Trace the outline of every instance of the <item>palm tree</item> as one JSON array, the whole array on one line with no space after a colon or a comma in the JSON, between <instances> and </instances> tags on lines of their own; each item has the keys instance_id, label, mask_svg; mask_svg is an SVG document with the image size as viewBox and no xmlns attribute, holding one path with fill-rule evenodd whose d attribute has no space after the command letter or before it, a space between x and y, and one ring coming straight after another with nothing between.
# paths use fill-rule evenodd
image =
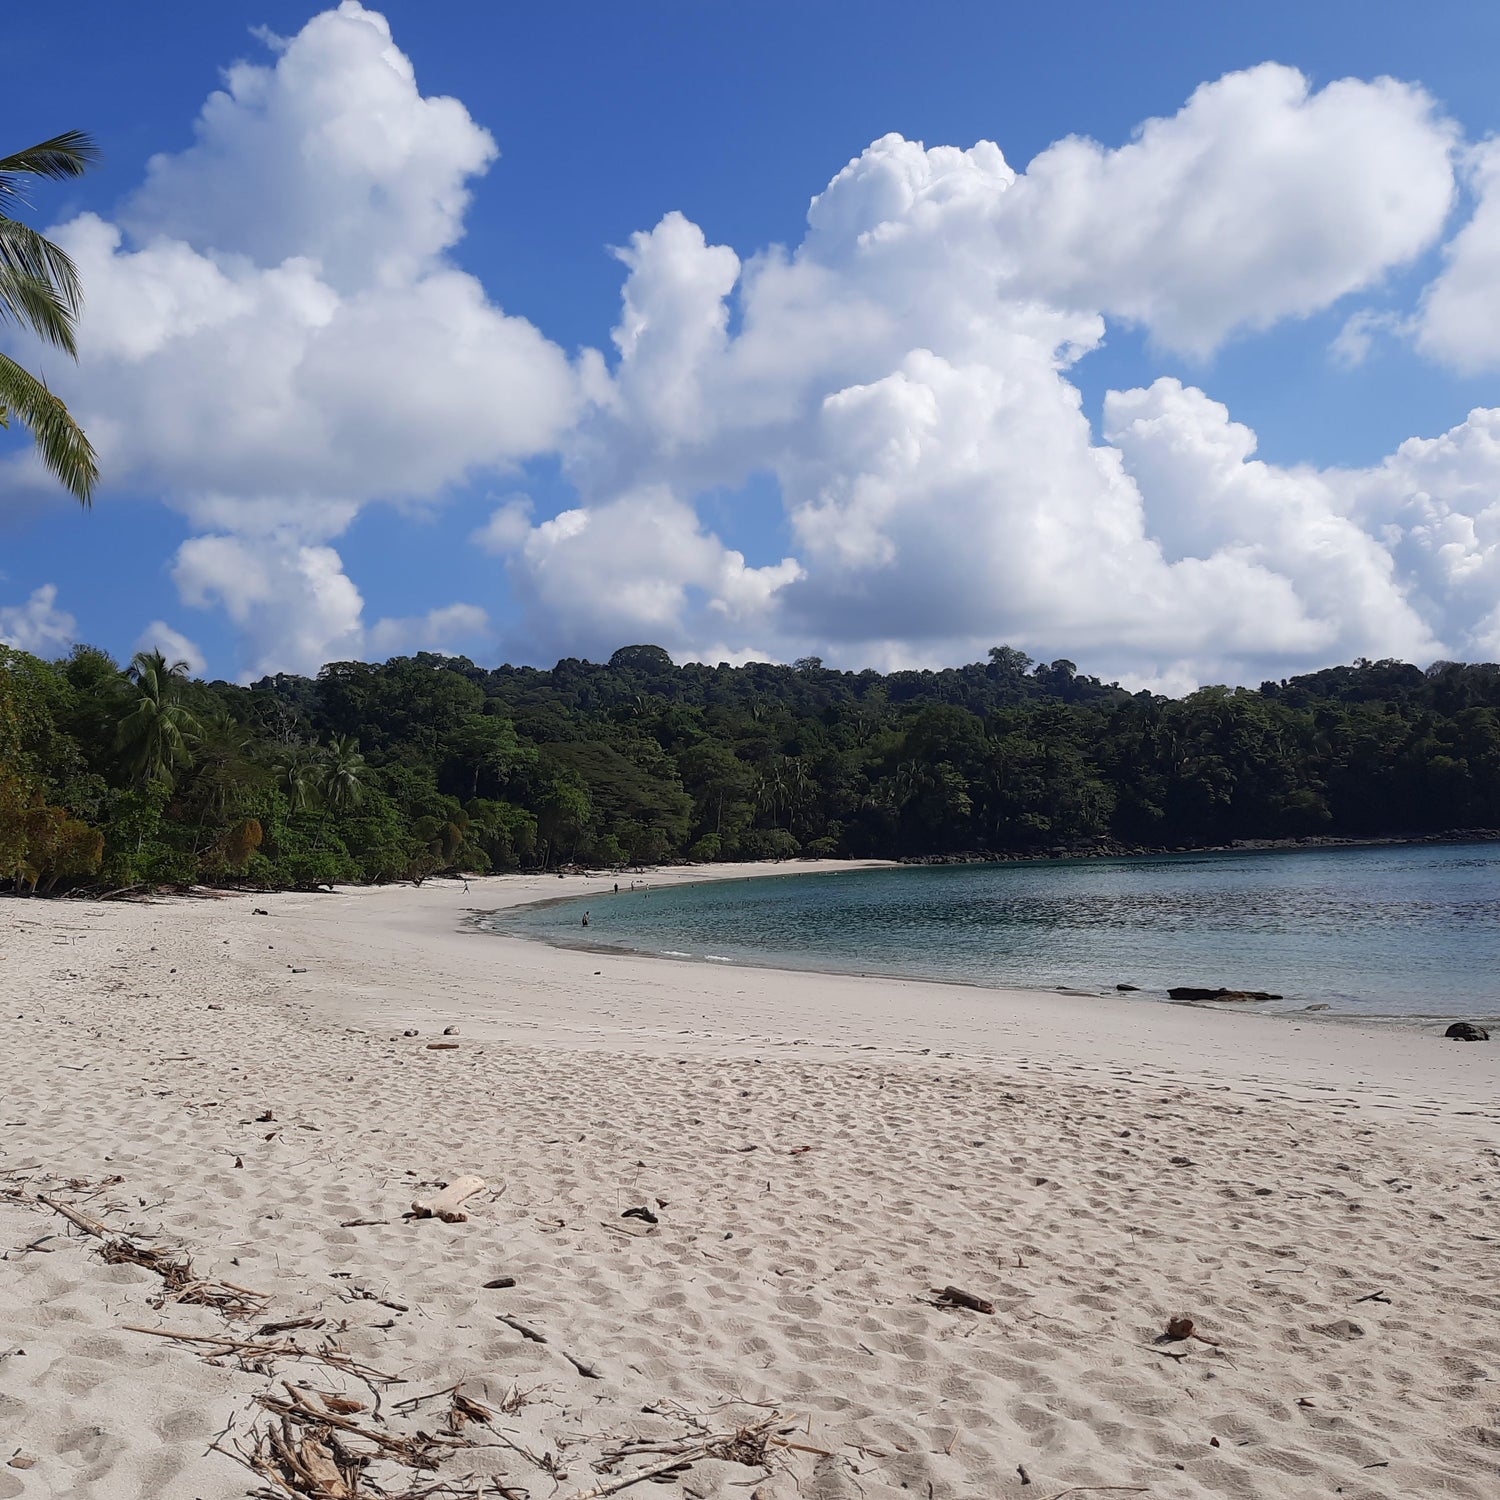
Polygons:
<instances>
[{"instance_id":1,"label":"palm tree","mask_svg":"<svg viewBox=\"0 0 1500 1500\"><path fill-rule=\"evenodd\" d=\"M83 299L76 268L66 253L34 230L8 215L13 206L28 206L27 178L75 179L99 158L98 148L86 133L71 131L0 159L0 324L10 323L32 330L39 338L76 358L75 327ZM63 402L40 379L0 352L0 426L7 426L13 412L31 432L44 465L86 506L98 477L95 451Z\"/></svg>"},{"instance_id":2,"label":"palm tree","mask_svg":"<svg viewBox=\"0 0 1500 1500\"><path fill-rule=\"evenodd\" d=\"M320 787L319 767L311 751L304 745L294 745L289 747L281 757L276 768L276 785L287 795L289 811L294 814L307 811L313 807L318 799Z\"/></svg>"},{"instance_id":3,"label":"palm tree","mask_svg":"<svg viewBox=\"0 0 1500 1500\"><path fill-rule=\"evenodd\" d=\"M119 725L117 740L135 780L143 786L155 783L171 788L177 769L190 763L193 747L202 730L198 720L182 700L190 669L186 661L168 662L159 650L136 653L126 674L136 689L133 703Z\"/></svg>"},{"instance_id":4,"label":"palm tree","mask_svg":"<svg viewBox=\"0 0 1500 1500\"><path fill-rule=\"evenodd\" d=\"M319 784L323 805L323 814L319 824L317 847L321 846L329 815L340 815L359 806L365 794L367 768L357 742L352 736L336 736L331 739L325 751L319 777Z\"/></svg>"},{"instance_id":5,"label":"palm tree","mask_svg":"<svg viewBox=\"0 0 1500 1500\"><path fill-rule=\"evenodd\" d=\"M199 720L199 730L192 744L197 770L187 799L197 808L201 821L222 821L240 804L242 796L266 782L268 773L254 759L254 734L250 728L238 722L222 708Z\"/></svg>"},{"instance_id":6,"label":"palm tree","mask_svg":"<svg viewBox=\"0 0 1500 1500\"><path fill-rule=\"evenodd\" d=\"M325 752L321 787L325 805L331 813L338 814L357 808L363 799L365 789L366 763L353 736L337 736L332 738Z\"/></svg>"}]
</instances>

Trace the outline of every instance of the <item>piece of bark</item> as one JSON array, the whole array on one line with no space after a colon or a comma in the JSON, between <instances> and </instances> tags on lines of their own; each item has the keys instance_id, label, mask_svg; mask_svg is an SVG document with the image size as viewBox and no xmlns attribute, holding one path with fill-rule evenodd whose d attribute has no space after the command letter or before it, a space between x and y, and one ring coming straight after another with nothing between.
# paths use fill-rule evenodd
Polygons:
<instances>
[{"instance_id":1,"label":"piece of bark","mask_svg":"<svg viewBox=\"0 0 1500 1500\"><path fill-rule=\"evenodd\" d=\"M449 1223L466 1223L468 1216L461 1206L465 1201L484 1189L486 1185L481 1177L466 1174L453 1180L439 1192L429 1198L416 1200L412 1205L412 1214L418 1218L437 1218Z\"/></svg>"},{"instance_id":2,"label":"piece of bark","mask_svg":"<svg viewBox=\"0 0 1500 1500\"><path fill-rule=\"evenodd\" d=\"M938 1294L946 1301L982 1314L993 1315L995 1309L993 1303L949 1284Z\"/></svg>"}]
</instances>

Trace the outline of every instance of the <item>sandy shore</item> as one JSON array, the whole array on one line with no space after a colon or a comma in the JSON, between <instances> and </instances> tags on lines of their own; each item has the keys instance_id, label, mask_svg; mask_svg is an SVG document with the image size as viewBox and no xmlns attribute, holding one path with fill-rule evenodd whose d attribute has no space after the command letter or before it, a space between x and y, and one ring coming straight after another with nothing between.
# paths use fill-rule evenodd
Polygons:
<instances>
[{"instance_id":1,"label":"sandy shore","mask_svg":"<svg viewBox=\"0 0 1500 1500\"><path fill-rule=\"evenodd\" d=\"M389 1490L566 1500L654 1466L694 1460L664 1485L681 1496L1050 1500L1123 1486L1153 1497L1473 1497L1500 1495L1500 1044L1136 1002L709 966L552 948L466 929L469 912L588 889L576 876L304 895L115 904L0 902L4 1037L0 1065L0 1496L218 1500L270 1485L209 1444L248 1447L270 1418L257 1396L313 1406L334 1390L363 1405L343 1418L388 1443L366 1472ZM37 1194L192 1261L196 1278L266 1294L244 1317L170 1293L157 1268L106 1257ZM412 1200L464 1172L486 1179L467 1224L402 1219ZM324 1350L335 1364L152 1337L131 1326ZM931 1290L954 1284L992 1301L993 1316L938 1304ZM1178 1312L1216 1343L1154 1341ZM371 1388L340 1357L400 1380ZM727 1447L723 1437L780 1413L776 1423ZM425 1450L438 1469L419 1473L395 1461ZM347 1462L376 1445L344 1429ZM451 1387L490 1415L466 1421Z\"/></svg>"}]
</instances>

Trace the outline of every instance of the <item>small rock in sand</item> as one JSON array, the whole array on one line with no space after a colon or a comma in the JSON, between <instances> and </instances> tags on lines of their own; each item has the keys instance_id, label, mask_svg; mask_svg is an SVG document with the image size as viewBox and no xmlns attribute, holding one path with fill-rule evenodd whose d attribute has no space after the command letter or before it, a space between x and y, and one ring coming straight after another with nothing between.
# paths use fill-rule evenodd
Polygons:
<instances>
[{"instance_id":1,"label":"small rock in sand","mask_svg":"<svg viewBox=\"0 0 1500 1500\"><path fill-rule=\"evenodd\" d=\"M1444 1034L1446 1039L1453 1039L1467 1041L1488 1041L1490 1037L1487 1029L1474 1023L1464 1022L1455 1022L1448 1027Z\"/></svg>"},{"instance_id":2,"label":"small rock in sand","mask_svg":"<svg viewBox=\"0 0 1500 1500\"><path fill-rule=\"evenodd\" d=\"M444 1028L443 1035L448 1036L458 1035L459 1028L456 1026L451 1025Z\"/></svg>"}]
</instances>

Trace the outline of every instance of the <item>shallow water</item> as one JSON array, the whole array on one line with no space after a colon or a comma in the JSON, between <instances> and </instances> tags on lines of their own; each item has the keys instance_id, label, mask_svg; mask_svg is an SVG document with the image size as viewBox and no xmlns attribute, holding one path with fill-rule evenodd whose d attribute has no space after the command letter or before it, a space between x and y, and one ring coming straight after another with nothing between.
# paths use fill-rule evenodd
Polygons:
<instances>
[{"instance_id":1,"label":"shallow water","mask_svg":"<svg viewBox=\"0 0 1500 1500\"><path fill-rule=\"evenodd\" d=\"M1274 991L1285 998L1257 1009L1301 1010L1311 1004L1362 1016L1494 1016L1500 1012L1500 844L1475 844L1191 854L1114 859L910 868L737 880L656 889L603 879L587 897L494 914L480 923L496 931L682 958L916 977L993 986L1107 988L1126 982L1159 999L1171 985L1219 986Z\"/></svg>"}]
</instances>

